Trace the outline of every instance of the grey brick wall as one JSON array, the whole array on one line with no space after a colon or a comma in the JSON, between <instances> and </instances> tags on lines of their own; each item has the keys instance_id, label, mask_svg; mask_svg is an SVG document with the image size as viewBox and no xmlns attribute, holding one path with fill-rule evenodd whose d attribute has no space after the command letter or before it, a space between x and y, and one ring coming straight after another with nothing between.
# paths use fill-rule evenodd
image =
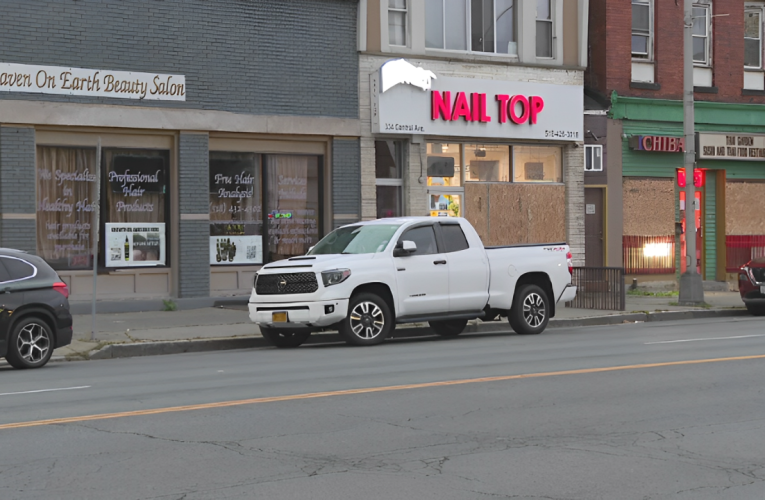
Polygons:
<instances>
[{"instance_id":1,"label":"grey brick wall","mask_svg":"<svg viewBox=\"0 0 765 500\"><path fill-rule=\"evenodd\" d=\"M33 128L27 128L0 127L0 214L34 214L36 207L35 142L35 133ZM36 224L34 219L0 219L0 246L15 248L32 252L36 252Z\"/></svg>"},{"instance_id":2,"label":"grey brick wall","mask_svg":"<svg viewBox=\"0 0 765 500\"><path fill-rule=\"evenodd\" d=\"M181 214L207 214L209 210L209 134L201 134L181 133L179 139L179 205ZM181 219L180 223L179 246L180 261L178 265L179 279L179 297L200 297L209 296L210 284L209 245L209 221L185 220Z\"/></svg>"},{"instance_id":3,"label":"grey brick wall","mask_svg":"<svg viewBox=\"0 0 765 500\"><path fill-rule=\"evenodd\" d=\"M334 224L335 228L345 224L356 222L361 219L361 155L359 139L333 139L332 152L333 161L332 166L332 195L333 211L335 215ZM338 215L354 215L354 217L337 218Z\"/></svg>"},{"instance_id":4,"label":"grey brick wall","mask_svg":"<svg viewBox=\"0 0 765 500\"><path fill-rule=\"evenodd\" d=\"M187 102L162 102L14 93L1 93L0 98L224 110L241 113L321 116L358 118L358 57L356 49L357 0L11 0L3 0L0 21L0 58L2 62L144 72L156 72L186 75Z\"/></svg>"}]
</instances>

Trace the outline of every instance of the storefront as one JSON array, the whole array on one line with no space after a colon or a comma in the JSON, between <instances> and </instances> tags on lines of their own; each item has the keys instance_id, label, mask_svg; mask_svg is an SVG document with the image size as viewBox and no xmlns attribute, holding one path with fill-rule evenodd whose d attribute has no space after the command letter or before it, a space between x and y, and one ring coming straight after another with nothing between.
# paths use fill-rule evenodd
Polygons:
<instances>
[{"instance_id":1,"label":"storefront","mask_svg":"<svg viewBox=\"0 0 765 500\"><path fill-rule=\"evenodd\" d=\"M623 243L624 263L627 273L647 279L675 279L685 268L685 238L689 233L684 224L686 204L683 188L686 182L693 182L696 187L695 216L697 252L697 269L706 281L735 282L738 268L752 258L765 254L765 133L765 122L759 118L765 109L762 105L727 104L704 102L696 102L696 141L697 161L695 173L686 173L683 168L682 106L680 102L618 97L613 100L612 118L620 121L623 132L622 169L623 174L624 220Z\"/></svg>"},{"instance_id":2,"label":"storefront","mask_svg":"<svg viewBox=\"0 0 765 500\"><path fill-rule=\"evenodd\" d=\"M41 254L69 285L74 300L85 300L96 294L100 299L213 297L249 293L256 271L267 262L302 254L335 226L360 220L359 166L360 158L356 21L357 4L343 0L328 0L317 13L311 1L255 3L221 0L214 8L200 0L166 0L157 4L148 18L142 5L125 4L118 18L107 3L75 3L63 13L20 1L6 5L0 27L9 40L35 40L35 54L18 50L18 43L0 46L0 245ZM262 26L271 26L276 18L286 26L300 26L301 43L282 45L277 53L262 50L274 41ZM188 22L178 25L177 12L191 12ZM99 40L98 52L82 39ZM330 39L337 50L326 51L325 42ZM169 37L165 25L178 27ZM36 27L26 22L30 15L36 19ZM337 78L324 78L329 68ZM237 23L244 15L251 23ZM93 268L98 276L94 292Z\"/></svg>"},{"instance_id":3,"label":"storefront","mask_svg":"<svg viewBox=\"0 0 765 500\"><path fill-rule=\"evenodd\" d=\"M362 185L365 191L362 215L366 218L406 215L461 216L471 221L487 245L568 241L575 250L577 259L583 258L582 206L572 202L583 198L583 99L580 72L538 68L533 75L530 69L507 66L489 66L477 78L474 65L406 59L389 60L377 57L364 57L362 63L368 66L370 119L368 137L362 127ZM367 193L374 194L375 205L367 201Z\"/></svg>"}]
</instances>

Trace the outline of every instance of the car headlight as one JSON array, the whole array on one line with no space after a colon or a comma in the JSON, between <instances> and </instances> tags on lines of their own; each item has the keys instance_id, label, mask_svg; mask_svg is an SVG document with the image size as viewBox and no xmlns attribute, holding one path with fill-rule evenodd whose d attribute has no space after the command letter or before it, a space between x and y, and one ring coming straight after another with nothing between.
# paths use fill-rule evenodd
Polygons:
<instances>
[{"instance_id":1,"label":"car headlight","mask_svg":"<svg viewBox=\"0 0 765 500\"><path fill-rule=\"evenodd\" d=\"M347 279L351 275L351 271L348 269L338 269L334 270L324 271L321 273L324 286L327 287L341 283Z\"/></svg>"}]
</instances>

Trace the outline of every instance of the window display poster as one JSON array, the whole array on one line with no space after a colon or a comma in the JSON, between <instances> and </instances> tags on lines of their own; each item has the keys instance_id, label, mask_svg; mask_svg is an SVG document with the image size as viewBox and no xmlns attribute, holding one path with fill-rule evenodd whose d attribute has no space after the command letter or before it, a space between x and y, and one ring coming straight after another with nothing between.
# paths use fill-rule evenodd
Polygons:
<instances>
[{"instance_id":1,"label":"window display poster","mask_svg":"<svg viewBox=\"0 0 765 500\"><path fill-rule=\"evenodd\" d=\"M105 223L106 239L106 267L136 267L165 265L166 259L166 252L165 223Z\"/></svg>"},{"instance_id":2,"label":"window display poster","mask_svg":"<svg viewBox=\"0 0 765 500\"><path fill-rule=\"evenodd\" d=\"M263 262L263 239L262 235L224 235L222 236L210 236L210 265L237 264L258 264Z\"/></svg>"}]
</instances>

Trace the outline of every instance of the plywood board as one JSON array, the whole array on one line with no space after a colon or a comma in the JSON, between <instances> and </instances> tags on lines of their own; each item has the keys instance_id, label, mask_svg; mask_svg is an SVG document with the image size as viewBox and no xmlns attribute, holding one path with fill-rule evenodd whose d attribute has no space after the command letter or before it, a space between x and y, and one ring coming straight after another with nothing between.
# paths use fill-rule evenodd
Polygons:
<instances>
[{"instance_id":1,"label":"plywood board","mask_svg":"<svg viewBox=\"0 0 765 500\"><path fill-rule=\"evenodd\" d=\"M560 185L498 183L489 185L490 200L489 237L484 242L488 245L505 245L516 244L561 242L566 240L565 221L566 206L565 201L565 187Z\"/></svg>"},{"instance_id":2,"label":"plywood board","mask_svg":"<svg viewBox=\"0 0 765 500\"><path fill-rule=\"evenodd\" d=\"M488 192L489 184L468 182L465 186L465 196L463 202L465 206L465 217L475 228L484 244L488 245L488 213L489 201Z\"/></svg>"},{"instance_id":3,"label":"plywood board","mask_svg":"<svg viewBox=\"0 0 765 500\"><path fill-rule=\"evenodd\" d=\"M765 235L765 183L753 182L736 182L729 179L726 187L725 214L726 234L731 235Z\"/></svg>"},{"instance_id":4,"label":"plywood board","mask_svg":"<svg viewBox=\"0 0 765 500\"><path fill-rule=\"evenodd\" d=\"M623 235L636 236L660 236L671 235L675 233L675 188L673 179L635 179L625 178L623 182Z\"/></svg>"}]
</instances>

